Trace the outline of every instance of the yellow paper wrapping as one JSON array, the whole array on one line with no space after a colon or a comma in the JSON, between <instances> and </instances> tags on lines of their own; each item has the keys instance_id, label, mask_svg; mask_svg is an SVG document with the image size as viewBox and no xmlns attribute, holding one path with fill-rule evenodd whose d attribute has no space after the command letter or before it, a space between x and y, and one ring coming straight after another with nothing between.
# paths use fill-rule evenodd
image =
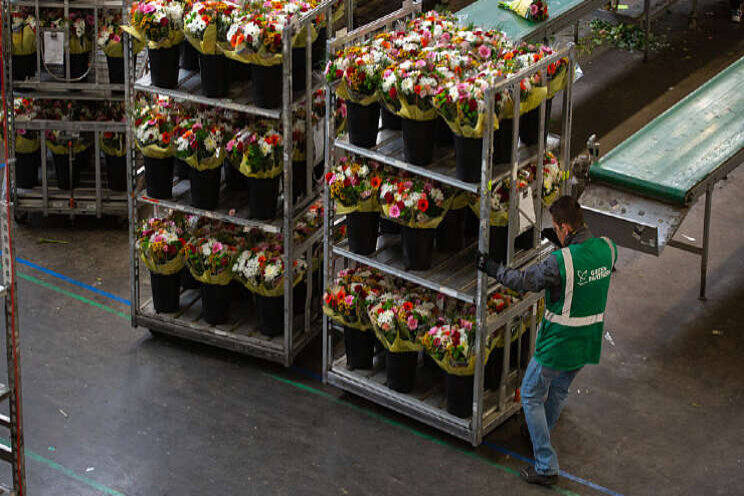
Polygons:
<instances>
[{"instance_id":1,"label":"yellow paper wrapping","mask_svg":"<svg viewBox=\"0 0 744 496\"><path fill-rule=\"evenodd\" d=\"M223 51L225 56L231 59L244 63L265 66L273 66L283 63L283 53L271 53L262 46L257 52L247 50L242 53L236 52L227 42L216 42L218 49ZM292 48L304 48L306 45L305 29L303 29L293 37ZM318 35L317 31L311 26L312 32L312 41L316 40ZM195 45L196 49L201 51L199 47Z\"/></svg>"},{"instance_id":2,"label":"yellow paper wrapping","mask_svg":"<svg viewBox=\"0 0 744 496\"><path fill-rule=\"evenodd\" d=\"M269 289L262 285L255 285L248 282L237 274L235 274L235 279L239 281L250 291L265 297L276 297L284 295L284 285L283 276L281 281L274 289ZM305 270L299 271L295 269L295 278L292 285L294 289L305 277Z\"/></svg>"},{"instance_id":3,"label":"yellow paper wrapping","mask_svg":"<svg viewBox=\"0 0 744 496\"><path fill-rule=\"evenodd\" d=\"M137 40L143 43L147 43L148 49L159 49L170 48L180 44L184 39L184 33L181 31L170 31L168 37L156 42L147 40L146 36L134 27L130 26L122 26L122 30L133 36Z\"/></svg>"},{"instance_id":4,"label":"yellow paper wrapping","mask_svg":"<svg viewBox=\"0 0 744 496\"><path fill-rule=\"evenodd\" d=\"M374 195L367 200L362 201L355 205L349 206L344 206L338 201L335 203L336 207L336 211L337 215L343 215L355 212L375 212L380 210L379 202L376 195Z\"/></svg>"},{"instance_id":5,"label":"yellow paper wrapping","mask_svg":"<svg viewBox=\"0 0 744 496\"><path fill-rule=\"evenodd\" d=\"M163 264L156 264L150 255L143 251L140 255L140 258L147 268L152 272L163 275L171 275L179 272L185 265L185 259L181 252L173 259Z\"/></svg>"},{"instance_id":6,"label":"yellow paper wrapping","mask_svg":"<svg viewBox=\"0 0 744 496\"><path fill-rule=\"evenodd\" d=\"M363 106L368 106L374 103L379 100L379 95L376 93L363 97L361 100L354 97L352 95L344 81L342 80L336 89L336 96L345 100L350 101Z\"/></svg>"},{"instance_id":7,"label":"yellow paper wrapping","mask_svg":"<svg viewBox=\"0 0 744 496\"><path fill-rule=\"evenodd\" d=\"M565 88L566 83L566 79L567 67L564 65L554 77L548 83L548 89L547 98L550 99L554 97L556 93L560 91Z\"/></svg>"},{"instance_id":8,"label":"yellow paper wrapping","mask_svg":"<svg viewBox=\"0 0 744 496\"><path fill-rule=\"evenodd\" d=\"M418 222L414 221L404 222L394 218L390 217L389 213L390 205L381 205L382 212L388 220L408 227L420 229L433 229L437 228L450 208L453 202L453 197L444 199L443 212L439 217L430 219L424 222Z\"/></svg>"},{"instance_id":9,"label":"yellow paper wrapping","mask_svg":"<svg viewBox=\"0 0 744 496\"><path fill-rule=\"evenodd\" d=\"M152 144L146 146L142 146L138 143L136 143L136 146L144 156L151 158L160 159L171 157L176 153L174 149L171 145L167 148L163 148L157 145Z\"/></svg>"},{"instance_id":10,"label":"yellow paper wrapping","mask_svg":"<svg viewBox=\"0 0 744 496\"><path fill-rule=\"evenodd\" d=\"M409 352L417 352L423 349L423 346L417 342L413 342L409 340L401 339L397 333L393 343L390 343L384 333L385 332L373 323L372 327L378 339L385 348L387 350L394 353Z\"/></svg>"},{"instance_id":11,"label":"yellow paper wrapping","mask_svg":"<svg viewBox=\"0 0 744 496\"><path fill-rule=\"evenodd\" d=\"M91 40L86 37L82 37L82 41L75 36L71 36L69 40L69 46L71 54L79 54L86 53L92 50L93 44Z\"/></svg>"},{"instance_id":12,"label":"yellow paper wrapping","mask_svg":"<svg viewBox=\"0 0 744 496\"><path fill-rule=\"evenodd\" d=\"M532 88L528 93L527 98L520 102L520 116L538 107L542 101L546 99L548 91L546 86ZM513 118L514 107L513 103L510 99L504 106L501 112L501 119L509 119Z\"/></svg>"},{"instance_id":13,"label":"yellow paper wrapping","mask_svg":"<svg viewBox=\"0 0 744 496\"><path fill-rule=\"evenodd\" d=\"M28 26L24 26L24 28L20 31L12 33L12 55L29 55L36 52L37 47L36 44L36 36L33 30Z\"/></svg>"},{"instance_id":14,"label":"yellow paper wrapping","mask_svg":"<svg viewBox=\"0 0 744 496\"><path fill-rule=\"evenodd\" d=\"M457 135L468 138L482 138L485 125L485 114L479 114L477 123L475 127L470 126L462 123L463 117L461 108L457 105L458 121L452 121L445 119L452 132ZM498 117L494 114L494 131L499 129Z\"/></svg>"},{"instance_id":15,"label":"yellow paper wrapping","mask_svg":"<svg viewBox=\"0 0 744 496\"><path fill-rule=\"evenodd\" d=\"M126 148L122 146L122 149L118 149L108 146L104 142L103 135L100 136L99 142L99 146L102 151L107 155L111 156L120 157L126 155Z\"/></svg>"},{"instance_id":16,"label":"yellow paper wrapping","mask_svg":"<svg viewBox=\"0 0 744 496\"><path fill-rule=\"evenodd\" d=\"M206 272L199 274L194 271L193 267L189 266L189 269L193 277L200 282L207 284L219 285L223 286L229 284L232 279L232 274L229 270L225 270L219 274L215 275Z\"/></svg>"},{"instance_id":17,"label":"yellow paper wrapping","mask_svg":"<svg viewBox=\"0 0 744 496\"><path fill-rule=\"evenodd\" d=\"M196 154L194 154L182 160L190 166L198 171L203 171L215 169L222 165L225 155L221 148L218 148L214 156L199 160Z\"/></svg>"},{"instance_id":18,"label":"yellow paper wrapping","mask_svg":"<svg viewBox=\"0 0 744 496\"><path fill-rule=\"evenodd\" d=\"M108 42L103 49L104 54L109 57L114 58L123 58L123 42ZM139 53L144 47L144 43L136 38L133 41L133 49L135 54Z\"/></svg>"},{"instance_id":19,"label":"yellow paper wrapping","mask_svg":"<svg viewBox=\"0 0 744 496\"><path fill-rule=\"evenodd\" d=\"M406 119L417 121L429 121L437 118L437 110L433 108L424 111L413 105L409 105L402 96L398 98L402 107L395 113L399 116Z\"/></svg>"},{"instance_id":20,"label":"yellow paper wrapping","mask_svg":"<svg viewBox=\"0 0 744 496\"><path fill-rule=\"evenodd\" d=\"M259 172L253 172L247 155L243 155L243 158L240 164L239 169L240 172L247 177L262 179L269 179L279 176L283 171L283 164L281 160L278 160L274 167L268 170Z\"/></svg>"},{"instance_id":21,"label":"yellow paper wrapping","mask_svg":"<svg viewBox=\"0 0 744 496\"><path fill-rule=\"evenodd\" d=\"M68 154L68 145L55 144L46 139L46 147L51 150L53 154L60 155L64 155ZM90 145L90 143L78 141L74 141L72 146L72 150L73 154L79 153L87 149Z\"/></svg>"},{"instance_id":22,"label":"yellow paper wrapping","mask_svg":"<svg viewBox=\"0 0 744 496\"><path fill-rule=\"evenodd\" d=\"M442 370L452 375L463 376L473 375L475 370L475 356L472 354L466 362L456 362L446 357L444 359L440 360L431 354L428 355L437 363ZM486 345L484 352L484 364L487 362L491 352L494 348L494 339L492 342Z\"/></svg>"},{"instance_id":23,"label":"yellow paper wrapping","mask_svg":"<svg viewBox=\"0 0 744 496\"><path fill-rule=\"evenodd\" d=\"M491 208L490 215L490 225L494 227L502 227L508 225L508 210L493 211ZM470 204L471 209L480 219L480 204L478 200L477 200Z\"/></svg>"},{"instance_id":24,"label":"yellow paper wrapping","mask_svg":"<svg viewBox=\"0 0 744 496\"><path fill-rule=\"evenodd\" d=\"M452 203L450 207L451 210L456 210L468 207L471 201L471 194L464 192L458 194L452 199Z\"/></svg>"},{"instance_id":25,"label":"yellow paper wrapping","mask_svg":"<svg viewBox=\"0 0 744 496\"><path fill-rule=\"evenodd\" d=\"M362 331L367 331L371 329L371 326L368 324L360 321L352 322L346 321L341 314L335 312L326 305L323 305L322 308L323 313L336 322L342 325Z\"/></svg>"},{"instance_id":26,"label":"yellow paper wrapping","mask_svg":"<svg viewBox=\"0 0 744 496\"><path fill-rule=\"evenodd\" d=\"M16 153L31 153L35 152L40 149L40 140L37 134L35 138L30 139L20 135L16 134L15 145L15 149Z\"/></svg>"},{"instance_id":27,"label":"yellow paper wrapping","mask_svg":"<svg viewBox=\"0 0 744 496\"><path fill-rule=\"evenodd\" d=\"M206 55L215 55L221 53L221 47L218 47L217 40L217 27L214 23L207 26L203 34L202 39L197 38L187 33L185 35L186 40L199 52Z\"/></svg>"},{"instance_id":28,"label":"yellow paper wrapping","mask_svg":"<svg viewBox=\"0 0 744 496\"><path fill-rule=\"evenodd\" d=\"M557 199L560 192L557 188L555 191L548 195L543 197L543 202L545 206L549 206Z\"/></svg>"}]
</instances>

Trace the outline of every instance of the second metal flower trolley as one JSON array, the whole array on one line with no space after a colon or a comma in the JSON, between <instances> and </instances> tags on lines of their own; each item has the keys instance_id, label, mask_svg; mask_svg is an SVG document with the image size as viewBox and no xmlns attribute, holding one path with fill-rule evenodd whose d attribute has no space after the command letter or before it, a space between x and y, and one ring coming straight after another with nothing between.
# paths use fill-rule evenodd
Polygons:
<instances>
[{"instance_id":1,"label":"second metal flower trolley","mask_svg":"<svg viewBox=\"0 0 744 496\"><path fill-rule=\"evenodd\" d=\"M489 251L490 183L511 177L508 213L508 233L506 263L510 267L523 268L544 258L553 249L540 239L543 214L543 160L538 160L547 150L556 149L563 171L561 178L565 180L570 144L573 69L575 60L573 45L569 46L492 85L486 92L486 123L484 128L481 170L478 183L465 182L456 178L453 152L441 152L430 167L422 167L406 162L402 151L400 131L380 130L376 146L366 148L351 144L346 133L337 137L333 119L327 119L326 171L330 170L343 154L367 158L398 170L402 170L478 196L480 218L478 240L455 254L434 253L431 270L406 270L401 261L402 252L400 242L394 236L380 235L375 252L368 255L353 253L346 240L339 240L336 230L344 218L336 214L328 186L325 193L324 256L324 281L327 289L333 281L337 270L345 267L366 266L476 307L475 335L473 346L475 359L472 413L464 418L449 413L445 407L443 380L433 380L421 365L418 370L415 385L411 393L400 393L387 386L383 361L379 354L375 357L373 369L348 369L343 340L343 327L324 314L323 324L323 381L384 406L478 446L487 434L521 409L518 389L529 358L533 354L538 324L542 314L542 293L527 293L501 313L489 315L486 308L488 295L502 289L476 268L476 253ZM519 119L514 119L511 159L507 164L492 164L493 150L494 110L497 95L508 92L514 102L514 115L519 115L521 80L535 75L546 76L549 64L568 58L562 101L561 137L552 135L531 147L519 146ZM329 53L374 37L377 33L399 29L420 11L420 4L406 1L400 10L328 42ZM484 387L486 340L500 335L504 343L513 343L494 350L500 357L501 370L499 382L489 390ZM536 175L531 197L520 201L516 180L520 170L536 162ZM515 238L532 228L532 245L526 249L514 249ZM337 83L328 83L326 89L327 114L334 108ZM539 136L544 136L546 121L546 102L539 105ZM528 222L520 221L521 212L529 208L536 213ZM520 335L517 331L526 327L527 331ZM511 339L520 336L516 346ZM560 190L566 189L562 180Z\"/></svg>"}]
</instances>

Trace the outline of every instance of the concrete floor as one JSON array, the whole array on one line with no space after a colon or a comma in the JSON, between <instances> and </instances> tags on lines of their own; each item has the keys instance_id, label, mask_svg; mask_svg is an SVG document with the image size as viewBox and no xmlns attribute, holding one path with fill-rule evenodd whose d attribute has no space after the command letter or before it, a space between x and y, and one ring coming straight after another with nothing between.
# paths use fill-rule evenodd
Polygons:
<instances>
[{"instance_id":1,"label":"concrete floor","mask_svg":"<svg viewBox=\"0 0 744 496\"><path fill-rule=\"evenodd\" d=\"M523 464L516 456L531 456L514 420L492 433L478 450L370 403L322 385L311 374L319 370L320 346L316 341L299 357L298 368L290 369L187 342L152 338L146 329L129 327L126 305L28 265L30 261L117 296L128 299L127 232L116 224L79 219L73 228L57 218L18 228L24 402L29 495L228 495L541 494L547 491L520 483L515 471ZM587 367L577 378L554 439L563 470L576 478L563 477L558 492L565 494L741 494L744 475L744 385L742 361L744 343L744 237L744 168L718 184L713 201L708 301L698 302L699 258L668 248L659 259L622 249L607 311L607 327L615 344L605 342L600 366ZM590 133L597 132L605 152L744 52L744 29L728 23L727 2L701 2L701 31L684 32L686 4L676 5L657 27L668 31L673 47L643 64L639 55L612 50L584 65L585 78L577 84L573 144L577 154ZM678 233L701 241L702 205L695 206ZM40 237L64 240L69 244L39 244Z\"/></svg>"}]
</instances>

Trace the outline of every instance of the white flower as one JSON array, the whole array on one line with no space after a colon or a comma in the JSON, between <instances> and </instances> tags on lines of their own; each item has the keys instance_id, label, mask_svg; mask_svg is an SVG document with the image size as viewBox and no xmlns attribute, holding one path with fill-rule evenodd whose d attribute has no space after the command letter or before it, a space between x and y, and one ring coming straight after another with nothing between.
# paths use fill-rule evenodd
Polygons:
<instances>
[{"instance_id":1,"label":"white flower","mask_svg":"<svg viewBox=\"0 0 744 496\"><path fill-rule=\"evenodd\" d=\"M414 82L412 78L408 77L402 81L401 88L403 92L409 93L413 92L414 84Z\"/></svg>"},{"instance_id":2,"label":"white flower","mask_svg":"<svg viewBox=\"0 0 744 496\"><path fill-rule=\"evenodd\" d=\"M272 282L281 275L281 271L279 265L280 264L267 264L265 268L264 275L266 282Z\"/></svg>"},{"instance_id":3,"label":"white flower","mask_svg":"<svg viewBox=\"0 0 744 496\"><path fill-rule=\"evenodd\" d=\"M208 135L205 139L204 142L205 149L209 152L213 151L217 148L217 144L214 137L212 135Z\"/></svg>"},{"instance_id":4,"label":"white flower","mask_svg":"<svg viewBox=\"0 0 744 496\"><path fill-rule=\"evenodd\" d=\"M211 253L211 240L210 242L204 243L201 248L202 255L206 257L208 257Z\"/></svg>"}]
</instances>

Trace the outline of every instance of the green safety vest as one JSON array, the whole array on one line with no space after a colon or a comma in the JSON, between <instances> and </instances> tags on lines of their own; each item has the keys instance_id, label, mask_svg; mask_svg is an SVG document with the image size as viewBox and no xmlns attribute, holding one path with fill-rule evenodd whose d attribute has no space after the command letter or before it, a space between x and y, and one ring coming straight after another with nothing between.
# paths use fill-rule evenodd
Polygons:
<instances>
[{"instance_id":1,"label":"green safety vest","mask_svg":"<svg viewBox=\"0 0 744 496\"><path fill-rule=\"evenodd\" d=\"M553 253L557 258L560 272L563 294L554 302L549 288L546 292L546 310L536 344L535 359L543 366L559 370L575 370L586 364L599 362L603 329L603 324L612 268L617 258L616 245L607 237L589 239L583 243L571 245Z\"/></svg>"}]
</instances>

